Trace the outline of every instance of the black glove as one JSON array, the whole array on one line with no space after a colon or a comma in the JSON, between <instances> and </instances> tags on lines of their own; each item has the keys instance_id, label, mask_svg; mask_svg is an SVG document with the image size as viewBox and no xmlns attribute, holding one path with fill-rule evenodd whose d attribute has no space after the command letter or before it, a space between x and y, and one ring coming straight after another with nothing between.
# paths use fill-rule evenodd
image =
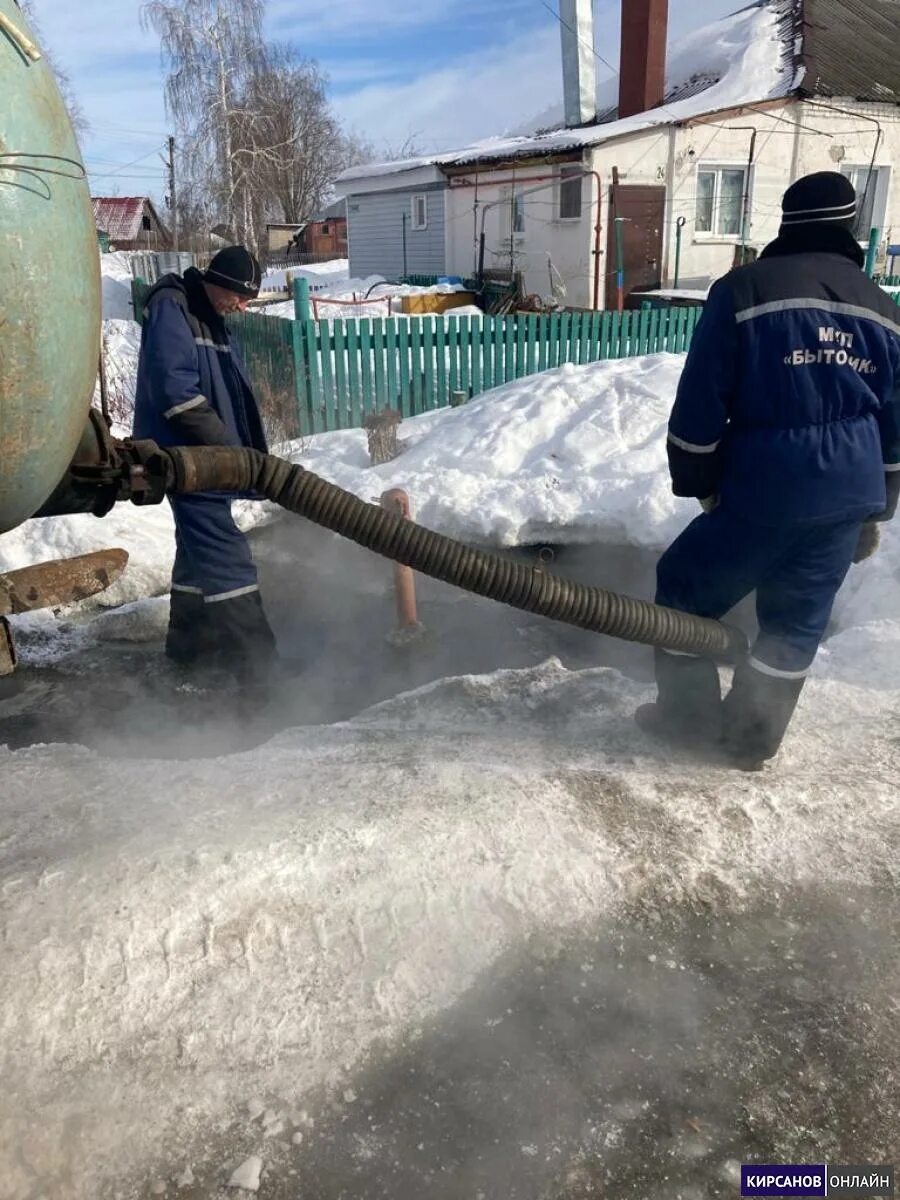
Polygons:
<instances>
[{"instance_id":1,"label":"black glove","mask_svg":"<svg viewBox=\"0 0 900 1200\"><path fill-rule=\"evenodd\" d=\"M853 558L853 563L860 563L875 553L879 546L880 540L880 530L878 524L872 521L866 521L861 528L857 545Z\"/></svg>"}]
</instances>

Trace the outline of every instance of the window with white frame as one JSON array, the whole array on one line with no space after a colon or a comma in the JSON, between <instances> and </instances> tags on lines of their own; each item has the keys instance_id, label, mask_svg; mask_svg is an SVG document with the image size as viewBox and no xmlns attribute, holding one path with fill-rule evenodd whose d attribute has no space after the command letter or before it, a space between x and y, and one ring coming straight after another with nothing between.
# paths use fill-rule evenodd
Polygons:
<instances>
[{"instance_id":1,"label":"window with white frame","mask_svg":"<svg viewBox=\"0 0 900 1200\"><path fill-rule=\"evenodd\" d=\"M858 213L856 229L856 236L863 241L867 240L873 227L883 231L886 217L890 167L850 166L842 165L841 173L850 180L856 190L858 203Z\"/></svg>"},{"instance_id":2,"label":"window with white frame","mask_svg":"<svg viewBox=\"0 0 900 1200\"><path fill-rule=\"evenodd\" d=\"M698 166L695 226L695 233L726 239L739 239L742 231L745 195L747 190L747 171L746 167L704 165Z\"/></svg>"},{"instance_id":3,"label":"window with white frame","mask_svg":"<svg viewBox=\"0 0 900 1200\"><path fill-rule=\"evenodd\" d=\"M559 197L558 214L560 220L576 220L581 218L582 212L582 197L583 169L580 164L568 164L560 167L558 193Z\"/></svg>"},{"instance_id":4,"label":"window with white frame","mask_svg":"<svg viewBox=\"0 0 900 1200\"><path fill-rule=\"evenodd\" d=\"M412 219L411 226L413 230L425 230L427 227L427 196L423 194L412 196Z\"/></svg>"},{"instance_id":5,"label":"window with white frame","mask_svg":"<svg viewBox=\"0 0 900 1200\"><path fill-rule=\"evenodd\" d=\"M517 187L512 194L510 206L510 213L512 224L512 233L517 234L524 234L524 187Z\"/></svg>"}]
</instances>

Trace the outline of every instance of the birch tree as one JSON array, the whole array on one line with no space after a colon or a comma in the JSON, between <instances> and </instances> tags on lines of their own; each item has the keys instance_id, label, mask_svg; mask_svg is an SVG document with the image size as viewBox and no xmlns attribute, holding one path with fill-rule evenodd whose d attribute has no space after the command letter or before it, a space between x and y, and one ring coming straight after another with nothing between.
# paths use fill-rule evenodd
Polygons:
<instances>
[{"instance_id":1,"label":"birch tree","mask_svg":"<svg viewBox=\"0 0 900 1200\"><path fill-rule=\"evenodd\" d=\"M265 58L262 32L263 0L150 0L141 10L142 21L159 35L163 61L167 67L166 108L178 127L180 138L192 147L194 171L206 175L210 193L217 203L222 219L239 241L258 251L258 226L253 217L253 155L243 135L246 125L245 101L249 82L259 71Z\"/></svg>"},{"instance_id":2,"label":"birch tree","mask_svg":"<svg viewBox=\"0 0 900 1200\"><path fill-rule=\"evenodd\" d=\"M262 191L269 205L285 223L299 223L310 219L328 198L334 179L358 154L356 142L346 135L328 103L325 78L315 62L300 59L291 46L276 46L268 49L263 67L250 82L245 108L248 114L248 140L253 142L256 160L255 166Z\"/></svg>"}]
</instances>

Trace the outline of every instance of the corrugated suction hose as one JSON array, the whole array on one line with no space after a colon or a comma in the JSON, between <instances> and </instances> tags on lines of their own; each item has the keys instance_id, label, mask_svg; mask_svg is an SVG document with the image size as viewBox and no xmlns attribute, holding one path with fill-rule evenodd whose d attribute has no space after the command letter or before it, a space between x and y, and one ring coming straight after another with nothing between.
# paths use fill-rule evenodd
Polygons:
<instances>
[{"instance_id":1,"label":"corrugated suction hose","mask_svg":"<svg viewBox=\"0 0 900 1200\"><path fill-rule=\"evenodd\" d=\"M210 491L252 492L341 535L374 552L404 564L421 573L510 606L599 633L659 647L734 662L746 653L746 640L740 631L715 620L698 617L558 577L541 567L532 567L493 552L475 549L366 502L297 465L254 450L225 447L167 448L174 472L168 490L175 493Z\"/></svg>"}]
</instances>

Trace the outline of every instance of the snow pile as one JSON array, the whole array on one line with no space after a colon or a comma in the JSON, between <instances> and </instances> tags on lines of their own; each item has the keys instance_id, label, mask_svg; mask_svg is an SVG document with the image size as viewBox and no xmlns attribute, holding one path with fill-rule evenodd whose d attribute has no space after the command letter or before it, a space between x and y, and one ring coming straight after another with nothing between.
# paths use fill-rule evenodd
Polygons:
<instances>
[{"instance_id":1,"label":"snow pile","mask_svg":"<svg viewBox=\"0 0 900 1200\"><path fill-rule=\"evenodd\" d=\"M308 279L312 289L316 290L339 285L349 279L349 259L336 259L321 263L267 270L263 276L262 291L284 289L287 285L287 274Z\"/></svg>"},{"instance_id":2,"label":"snow pile","mask_svg":"<svg viewBox=\"0 0 900 1200\"><path fill-rule=\"evenodd\" d=\"M133 318L133 311L131 301L131 285L133 277L130 264L130 255L126 251L100 254L102 290L102 306L104 318L125 321Z\"/></svg>"},{"instance_id":3,"label":"snow pile","mask_svg":"<svg viewBox=\"0 0 900 1200\"><path fill-rule=\"evenodd\" d=\"M228 1183L228 1187L237 1188L251 1192L257 1192L259 1188L261 1171L263 1166L262 1159L257 1156L251 1156L242 1163L232 1174Z\"/></svg>"},{"instance_id":4,"label":"snow pile","mask_svg":"<svg viewBox=\"0 0 900 1200\"><path fill-rule=\"evenodd\" d=\"M465 540L509 546L539 542L609 542L652 548L663 547L696 512L696 505L671 496L665 453L666 426L684 359L672 354L563 367L516 381L475 398L462 408L442 410L403 422L399 430L406 451L391 463L372 469L363 430L338 431L308 439L293 457L304 466L365 499L375 501L386 488L403 487L411 497L416 519L426 526Z\"/></svg>"},{"instance_id":5,"label":"snow pile","mask_svg":"<svg viewBox=\"0 0 900 1200\"><path fill-rule=\"evenodd\" d=\"M132 319L104 319L102 330L102 348L106 370L108 402L113 425L113 436L124 437L131 434L141 333L140 326ZM100 408L100 389L98 381L94 397L94 406Z\"/></svg>"}]
</instances>

